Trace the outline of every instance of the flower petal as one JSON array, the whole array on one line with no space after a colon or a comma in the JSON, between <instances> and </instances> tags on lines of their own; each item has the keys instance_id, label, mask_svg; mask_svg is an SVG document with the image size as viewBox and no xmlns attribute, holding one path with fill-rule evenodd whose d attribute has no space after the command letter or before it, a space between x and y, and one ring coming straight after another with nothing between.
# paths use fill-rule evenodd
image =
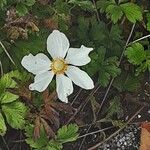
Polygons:
<instances>
[{"instance_id":1,"label":"flower petal","mask_svg":"<svg viewBox=\"0 0 150 150\"><path fill-rule=\"evenodd\" d=\"M89 48L82 45L81 48L69 48L66 58L67 59L65 59L68 64L72 64L78 66L82 66L88 64L91 60L92 59L88 56L89 54L93 49L94 48Z\"/></svg>"},{"instance_id":2,"label":"flower petal","mask_svg":"<svg viewBox=\"0 0 150 150\"><path fill-rule=\"evenodd\" d=\"M54 75L53 71L46 71L46 72L39 74L36 75L34 79L34 83L30 84L29 87L30 90L35 90L41 92L45 90L48 86L52 80L52 79Z\"/></svg>"},{"instance_id":3,"label":"flower petal","mask_svg":"<svg viewBox=\"0 0 150 150\"><path fill-rule=\"evenodd\" d=\"M57 58L59 57L63 58L65 57L67 50L68 52L69 47L70 43L69 45L69 40L67 38L65 34L57 30L54 30L49 36L47 40L47 49L50 54L52 57L53 58Z\"/></svg>"},{"instance_id":4,"label":"flower petal","mask_svg":"<svg viewBox=\"0 0 150 150\"><path fill-rule=\"evenodd\" d=\"M67 75L74 83L82 88L86 89L90 89L94 88L94 84L92 80L87 73L81 70L77 67L73 66L68 66L68 68L66 72Z\"/></svg>"},{"instance_id":5,"label":"flower petal","mask_svg":"<svg viewBox=\"0 0 150 150\"><path fill-rule=\"evenodd\" d=\"M62 74L58 75L56 75L56 83L57 87L56 91L57 89L58 98L63 102L68 103L68 98L67 97L71 94L73 93L73 87L72 82L69 78Z\"/></svg>"},{"instance_id":6,"label":"flower petal","mask_svg":"<svg viewBox=\"0 0 150 150\"><path fill-rule=\"evenodd\" d=\"M38 54L35 56L34 56L31 54L28 55L23 57L22 61L21 62L22 66L30 72L34 74L38 74L44 72L48 70L50 70L51 62L47 56L44 54L40 53Z\"/></svg>"}]
</instances>

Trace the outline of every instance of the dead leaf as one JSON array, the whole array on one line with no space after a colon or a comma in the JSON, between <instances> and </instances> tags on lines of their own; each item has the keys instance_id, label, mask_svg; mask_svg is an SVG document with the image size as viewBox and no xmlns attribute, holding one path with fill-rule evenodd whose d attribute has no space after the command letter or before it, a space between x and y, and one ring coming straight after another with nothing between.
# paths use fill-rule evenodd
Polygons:
<instances>
[{"instance_id":1,"label":"dead leaf","mask_svg":"<svg viewBox=\"0 0 150 150\"><path fill-rule=\"evenodd\" d=\"M69 104L58 102L52 102L50 105L54 108L59 111L68 113L69 114L73 114L74 110L72 106L68 103Z\"/></svg>"},{"instance_id":2,"label":"dead leaf","mask_svg":"<svg viewBox=\"0 0 150 150\"><path fill-rule=\"evenodd\" d=\"M91 99L90 99L92 107L93 115L94 120L96 120L97 114L100 108L100 105L96 100L94 96L91 96Z\"/></svg>"},{"instance_id":3,"label":"dead leaf","mask_svg":"<svg viewBox=\"0 0 150 150\"><path fill-rule=\"evenodd\" d=\"M142 123L142 124L141 128L142 126L141 131L141 139L140 146L140 150L150 150L150 122L146 123L148 122L146 122Z\"/></svg>"},{"instance_id":4,"label":"dead leaf","mask_svg":"<svg viewBox=\"0 0 150 150\"><path fill-rule=\"evenodd\" d=\"M34 128L34 138L36 139L40 137L40 130L41 126L40 117L38 115L35 120L35 121L34 125L35 123Z\"/></svg>"},{"instance_id":5,"label":"dead leaf","mask_svg":"<svg viewBox=\"0 0 150 150\"><path fill-rule=\"evenodd\" d=\"M48 136L48 137L53 138L55 137L55 133L54 132L47 122L42 118L41 117L41 121L45 130L45 131Z\"/></svg>"},{"instance_id":6,"label":"dead leaf","mask_svg":"<svg viewBox=\"0 0 150 150\"><path fill-rule=\"evenodd\" d=\"M40 116L45 119L49 121L50 121L51 124L54 125L55 128L58 129L60 125L59 118L59 113L58 113L51 107L48 107L44 108L41 112Z\"/></svg>"},{"instance_id":7,"label":"dead leaf","mask_svg":"<svg viewBox=\"0 0 150 150\"><path fill-rule=\"evenodd\" d=\"M48 28L52 30L57 29L58 29L58 23L56 19L50 18L45 19L43 21L43 25Z\"/></svg>"}]
</instances>

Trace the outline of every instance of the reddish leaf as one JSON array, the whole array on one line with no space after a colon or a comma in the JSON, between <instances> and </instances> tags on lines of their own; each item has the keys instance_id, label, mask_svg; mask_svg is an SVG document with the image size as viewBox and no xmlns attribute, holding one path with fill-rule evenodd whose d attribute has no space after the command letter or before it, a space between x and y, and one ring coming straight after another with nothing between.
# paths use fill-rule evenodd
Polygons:
<instances>
[{"instance_id":1,"label":"reddish leaf","mask_svg":"<svg viewBox=\"0 0 150 150\"><path fill-rule=\"evenodd\" d=\"M45 120L41 118L41 121L44 127L45 131L48 136L49 137L54 138L55 136L55 134L53 130L52 129Z\"/></svg>"},{"instance_id":2,"label":"reddish leaf","mask_svg":"<svg viewBox=\"0 0 150 150\"><path fill-rule=\"evenodd\" d=\"M58 102L54 102L50 104L52 105L51 106L59 111L68 113L69 114L73 114L74 110L72 106L69 104Z\"/></svg>"},{"instance_id":3,"label":"reddish leaf","mask_svg":"<svg viewBox=\"0 0 150 150\"><path fill-rule=\"evenodd\" d=\"M34 131L34 137L35 139L39 138L40 134L40 129L41 125L40 118L38 115L35 120Z\"/></svg>"},{"instance_id":4,"label":"reddish leaf","mask_svg":"<svg viewBox=\"0 0 150 150\"><path fill-rule=\"evenodd\" d=\"M141 128L142 126L141 131L141 139L140 146L140 150L150 150L150 122L144 122L143 124L142 122Z\"/></svg>"},{"instance_id":5,"label":"reddish leaf","mask_svg":"<svg viewBox=\"0 0 150 150\"><path fill-rule=\"evenodd\" d=\"M47 89L43 92L43 96L44 102L46 105L51 103L51 102L56 100L57 99L57 95L56 91L53 91L49 96L49 90Z\"/></svg>"},{"instance_id":6,"label":"reddish leaf","mask_svg":"<svg viewBox=\"0 0 150 150\"><path fill-rule=\"evenodd\" d=\"M57 128L55 129L59 128L60 123L59 120L59 114L51 107L46 107L46 108L42 110L41 115L41 116L47 120L48 120Z\"/></svg>"},{"instance_id":7,"label":"reddish leaf","mask_svg":"<svg viewBox=\"0 0 150 150\"><path fill-rule=\"evenodd\" d=\"M143 122L141 125L141 127L147 129L150 133L150 122Z\"/></svg>"}]
</instances>

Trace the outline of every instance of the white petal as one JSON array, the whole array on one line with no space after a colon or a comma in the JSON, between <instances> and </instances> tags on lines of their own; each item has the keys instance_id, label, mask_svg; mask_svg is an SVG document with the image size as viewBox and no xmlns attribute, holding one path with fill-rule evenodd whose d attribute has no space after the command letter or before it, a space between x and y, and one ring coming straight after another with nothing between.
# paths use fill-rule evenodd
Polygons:
<instances>
[{"instance_id":1,"label":"white petal","mask_svg":"<svg viewBox=\"0 0 150 150\"><path fill-rule=\"evenodd\" d=\"M56 91L57 89L58 98L63 102L68 103L68 98L67 97L71 94L73 93L73 87L72 82L69 78L62 74L58 75L56 75L56 84L57 88Z\"/></svg>"},{"instance_id":2,"label":"white petal","mask_svg":"<svg viewBox=\"0 0 150 150\"><path fill-rule=\"evenodd\" d=\"M60 57L63 58L65 57L67 50L68 52L69 47L70 43L69 45L69 40L67 38L65 34L57 30L54 30L49 36L47 40L47 49L51 56L54 58Z\"/></svg>"},{"instance_id":3,"label":"white petal","mask_svg":"<svg viewBox=\"0 0 150 150\"><path fill-rule=\"evenodd\" d=\"M48 70L50 70L51 62L47 56L44 54L40 53L38 54L35 56L34 56L31 54L28 55L23 57L22 61L21 62L22 66L30 72L34 74L38 74L44 72Z\"/></svg>"},{"instance_id":4,"label":"white petal","mask_svg":"<svg viewBox=\"0 0 150 150\"><path fill-rule=\"evenodd\" d=\"M37 74L34 79L34 83L30 84L29 87L30 90L35 90L41 92L45 90L48 86L52 80L52 79L54 75L55 74L51 71L49 71L39 74Z\"/></svg>"},{"instance_id":5,"label":"white petal","mask_svg":"<svg viewBox=\"0 0 150 150\"><path fill-rule=\"evenodd\" d=\"M66 73L68 76L74 83L82 88L86 89L90 89L94 88L94 84L92 80L88 75L87 73L81 70L77 67L73 66L68 66L68 68L66 72Z\"/></svg>"},{"instance_id":6,"label":"white petal","mask_svg":"<svg viewBox=\"0 0 150 150\"><path fill-rule=\"evenodd\" d=\"M72 64L78 66L82 66L88 64L91 60L92 59L88 56L89 54L93 49L94 48L88 48L82 45L81 48L69 48L66 58L67 59L65 59L68 64Z\"/></svg>"}]
</instances>

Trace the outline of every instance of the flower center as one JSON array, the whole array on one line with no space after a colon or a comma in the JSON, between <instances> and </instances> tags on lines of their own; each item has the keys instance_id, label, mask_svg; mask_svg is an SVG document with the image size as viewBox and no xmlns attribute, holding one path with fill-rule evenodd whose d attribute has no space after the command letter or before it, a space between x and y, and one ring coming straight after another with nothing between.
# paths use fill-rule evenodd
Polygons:
<instances>
[{"instance_id":1,"label":"flower center","mask_svg":"<svg viewBox=\"0 0 150 150\"><path fill-rule=\"evenodd\" d=\"M55 74L65 74L63 73L67 70L67 66L68 66L65 62L65 60L60 58L55 58L57 59L54 59L51 65L51 67Z\"/></svg>"}]
</instances>

